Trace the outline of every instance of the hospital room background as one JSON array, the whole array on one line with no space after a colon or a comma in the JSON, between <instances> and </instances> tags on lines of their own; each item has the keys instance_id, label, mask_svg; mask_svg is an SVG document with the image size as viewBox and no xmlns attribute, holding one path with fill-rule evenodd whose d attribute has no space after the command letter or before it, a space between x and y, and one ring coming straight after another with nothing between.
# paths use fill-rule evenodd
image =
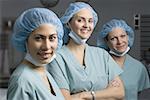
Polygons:
<instances>
[{"instance_id":1,"label":"hospital room background","mask_svg":"<svg viewBox=\"0 0 150 100\"><path fill-rule=\"evenodd\" d=\"M79 1L83 1L87 2L95 9L98 14L99 20L95 30L91 37L88 41L88 44L96 46L96 39L98 36L98 32L100 31L103 24L113 18L119 18L123 19L134 29L135 35L135 39L134 44L129 53L130 54L134 57L141 61L146 67L149 72L150 72L150 0L0 0L0 96L1 100L6 100L6 95L9 77L10 77L11 73L15 67L23 57L25 55L13 49L10 43L10 38L13 33L12 34L12 29L15 19L25 10L29 8L36 7L44 7L48 8L52 10L60 17L71 2ZM150 91L148 90L143 92L141 96L138 98L141 100L150 100L150 95L149 97Z\"/></svg>"}]
</instances>

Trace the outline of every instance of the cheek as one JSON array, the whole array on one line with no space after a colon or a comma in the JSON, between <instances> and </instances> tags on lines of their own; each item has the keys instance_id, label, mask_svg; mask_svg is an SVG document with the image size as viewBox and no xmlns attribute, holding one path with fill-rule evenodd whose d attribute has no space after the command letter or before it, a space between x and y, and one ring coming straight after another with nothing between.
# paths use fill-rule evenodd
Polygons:
<instances>
[{"instance_id":1,"label":"cheek","mask_svg":"<svg viewBox=\"0 0 150 100\"><path fill-rule=\"evenodd\" d=\"M28 42L28 47L30 52L38 52L38 50L40 50L42 44L40 43L38 43L33 41L29 43Z\"/></svg>"},{"instance_id":2,"label":"cheek","mask_svg":"<svg viewBox=\"0 0 150 100\"><path fill-rule=\"evenodd\" d=\"M58 40L56 41L52 43L51 42L51 46L54 50L57 49L58 44Z\"/></svg>"},{"instance_id":3,"label":"cheek","mask_svg":"<svg viewBox=\"0 0 150 100\"><path fill-rule=\"evenodd\" d=\"M40 48L37 44L35 45L36 44L32 44L31 46L30 44L29 51L30 53L34 53L38 51Z\"/></svg>"},{"instance_id":4,"label":"cheek","mask_svg":"<svg viewBox=\"0 0 150 100\"><path fill-rule=\"evenodd\" d=\"M94 28L94 24L92 24L91 27L92 31Z\"/></svg>"},{"instance_id":5,"label":"cheek","mask_svg":"<svg viewBox=\"0 0 150 100\"><path fill-rule=\"evenodd\" d=\"M109 48L115 48L115 43L109 42L108 43Z\"/></svg>"},{"instance_id":6,"label":"cheek","mask_svg":"<svg viewBox=\"0 0 150 100\"><path fill-rule=\"evenodd\" d=\"M76 30L80 27L80 23L79 25L78 22L71 21L68 25L71 29Z\"/></svg>"},{"instance_id":7,"label":"cheek","mask_svg":"<svg viewBox=\"0 0 150 100\"><path fill-rule=\"evenodd\" d=\"M128 43L129 39L127 37L125 41Z\"/></svg>"},{"instance_id":8,"label":"cheek","mask_svg":"<svg viewBox=\"0 0 150 100\"><path fill-rule=\"evenodd\" d=\"M78 30L82 28L82 25L80 24L78 25L76 25L72 28L75 30L73 31Z\"/></svg>"}]
</instances>

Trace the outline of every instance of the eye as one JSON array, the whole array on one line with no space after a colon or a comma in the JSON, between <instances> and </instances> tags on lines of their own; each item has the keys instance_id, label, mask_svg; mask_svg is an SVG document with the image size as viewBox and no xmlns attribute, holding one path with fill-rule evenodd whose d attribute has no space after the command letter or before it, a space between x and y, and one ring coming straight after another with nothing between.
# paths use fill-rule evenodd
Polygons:
<instances>
[{"instance_id":1,"label":"eye","mask_svg":"<svg viewBox=\"0 0 150 100\"><path fill-rule=\"evenodd\" d=\"M116 39L114 38L110 38L111 41L114 41Z\"/></svg>"},{"instance_id":2,"label":"eye","mask_svg":"<svg viewBox=\"0 0 150 100\"><path fill-rule=\"evenodd\" d=\"M49 38L50 41L55 41L57 39L57 35L51 35Z\"/></svg>"},{"instance_id":3,"label":"eye","mask_svg":"<svg viewBox=\"0 0 150 100\"><path fill-rule=\"evenodd\" d=\"M79 19L76 21L81 22L82 22L82 19Z\"/></svg>"},{"instance_id":4,"label":"eye","mask_svg":"<svg viewBox=\"0 0 150 100\"><path fill-rule=\"evenodd\" d=\"M125 33L124 35L121 35L122 38L126 37Z\"/></svg>"},{"instance_id":5,"label":"eye","mask_svg":"<svg viewBox=\"0 0 150 100\"><path fill-rule=\"evenodd\" d=\"M110 41L112 41L112 42L117 40L117 37L112 37L111 36Z\"/></svg>"},{"instance_id":6,"label":"eye","mask_svg":"<svg viewBox=\"0 0 150 100\"><path fill-rule=\"evenodd\" d=\"M94 22L93 19L88 19L90 20L87 22L92 23Z\"/></svg>"},{"instance_id":7,"label":"eye","mask_svg":"<svg viewBox=\"0 0 150 100\"><path fill-rule=\"evenodd\" d=\"M37 41L40 41L44 38L40 36L36 36L33 38Z\"/></svg>"}]
</instances>

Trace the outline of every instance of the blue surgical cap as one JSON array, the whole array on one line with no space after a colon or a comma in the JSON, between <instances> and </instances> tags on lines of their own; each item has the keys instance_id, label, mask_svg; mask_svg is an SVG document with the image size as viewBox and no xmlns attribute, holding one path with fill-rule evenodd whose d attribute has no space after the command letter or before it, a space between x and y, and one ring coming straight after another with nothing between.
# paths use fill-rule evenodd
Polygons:
<instances>
[{"instance_id":1,"label":"blue surgical cap","mask_svg":"<svg viewBox=\"0 0 150 100\"><path fill-rule=\"evenodd\" d=\"M84 8L92 10L91 11L93 16L94 22L94 26L97 24L98 18L97 14L94 10L89 4L82 2L74 2L76 3L71 3L65 12L65 13L61 18L61 20L63 24L67 24L74 15Z\"/></svg>"},{"instance_id":2,"label":"blue surgical cap","mask_svg":"<svg viewBox=\"0 0 150 100\"><path fill-rule=\"evenodd\" d=\"M104 39L108 34L108 33L112 31L113 28L119 27L125 30L129 38L128 40L129 44L128 43L129 47L132 47L134 40L134 33L133 29L129 26L127 24L124 20L118 19L112 19L112 20L103 25L102 29L99 34L99 36L97 40L97 46L101 47L107 50L109 50L109 49L104 40Z\"/></svg>"},{"instance_id":3,"label":"blue surgical cap","mask_svg":"<svg viewBox=\"0 0 150 100\"><path fill-rule=\"evenodd\" d=\"M76 3L71 3L67 9L66 8L65 14L59 19L61 20L63 24L67 24L74 15L84 8L89 9L91 10L93 17L94 21L94 25L95 27L98 21L98 17L97 14L94 10L89 4L82 2L74 2ZM64 37L64 42L66 43L67 42L69 37L68 36L70 29L69 29L64 25L65 34Z\"/></svg>"},{"instance_id":4,"label":"blue surgical cap","mask_svg":"<svg viewBox=\"0 0 150 100\"><path fill-rule=\"evenodd\" d=\"M12 42L15 48L20 51L25 52L26 52L26 44L25 46L27 39L33 30L37 29L41 24L51 24L57 27L56 28L56 29L58 37L58 45L57 49L61 47L63 43L63 39L62 41L63 35L64 33L62 24L61 22L55 13L48 9L44 8L33 8L29 9L23 12L17 19L14 25L13 30Z\"/></svg>"}]
</instances>

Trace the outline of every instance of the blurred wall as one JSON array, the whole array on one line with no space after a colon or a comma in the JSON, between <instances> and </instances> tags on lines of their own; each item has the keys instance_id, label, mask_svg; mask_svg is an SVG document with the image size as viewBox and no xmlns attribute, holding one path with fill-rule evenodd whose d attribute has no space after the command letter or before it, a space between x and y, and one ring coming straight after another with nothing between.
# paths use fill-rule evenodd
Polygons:
<instances>
[{"instance_id":1,"label":"blurred wall","mask_svg":"<svg viewBox=\"0 0 150 100\"><path fill-rule=\"evenodd\" d=\"M150 14L150 5L149 7L150 2L149 0L91 0L91 3L97 12L98 12L99 16L99 21L98 25L96 29L96 33L101 29L102 25L103 24L107 21L108 21L112 18L122 18L127 21L128 24L131 25L132 28L134 28L134 15L137 14ZM135 57L139 59L140 59L140 34L139 30L135 30L135 41L133 46L130 52L130 54L131 54ZM96 38L97 34L96 34L92 37L95 38ZM96 1L96 3L94 2ZM92 40L94 40L93 38Z\"/></svg>"}]
</instances>

